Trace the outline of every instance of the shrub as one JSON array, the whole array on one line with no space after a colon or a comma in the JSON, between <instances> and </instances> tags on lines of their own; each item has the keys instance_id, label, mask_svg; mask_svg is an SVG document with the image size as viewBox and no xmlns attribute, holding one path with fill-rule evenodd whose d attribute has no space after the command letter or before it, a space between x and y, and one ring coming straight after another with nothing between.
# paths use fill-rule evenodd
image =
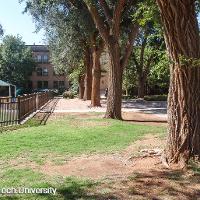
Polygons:
<instances>
[{"instance_id":1,"label":"shrub","mask_svg":"<svg viewBox=\"0 0 200 200\"><path fill-rule=\"evenodd\" d=\"M148 95L150 96L146 96L145 95L144 100L149 101L167 101L167 95Z\"/></svg>"},{"instance_id":2,"label":"shrub","mask_svg":"<svg viewBox=\"0 0 200 200\"><path fill-rule=\"evenodd\" d=\"M63 94L63 98L67 98L72 99L75 97L74 93L71 91L65 91Z\"/></svg>"}]
</instances>

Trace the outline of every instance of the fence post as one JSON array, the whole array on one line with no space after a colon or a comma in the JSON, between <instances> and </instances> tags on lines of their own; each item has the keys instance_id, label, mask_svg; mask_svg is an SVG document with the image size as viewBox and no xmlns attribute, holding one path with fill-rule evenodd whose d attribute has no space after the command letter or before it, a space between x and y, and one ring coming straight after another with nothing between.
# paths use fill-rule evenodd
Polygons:
<instances>
[{"instance_id":1,"label":"fence post","mask_svg":"<svg viewBox=\"0 0 200 200\"><path fill-rule=\"evenodd\" d=\"M39 108L39 97L37 92L36 95L36 112Z\"/></svg>"},{"instance_id":2,"label":"fence post","mask_svg":"<svg viewBox=\"0 0 200 200\"><path fill-rule=\"evenodd\" d=\"M18 122L20 125L21 119L21 105L20 96L17 97L18 101L17 99L18 103Z\"/></svg>"}]
</instances>

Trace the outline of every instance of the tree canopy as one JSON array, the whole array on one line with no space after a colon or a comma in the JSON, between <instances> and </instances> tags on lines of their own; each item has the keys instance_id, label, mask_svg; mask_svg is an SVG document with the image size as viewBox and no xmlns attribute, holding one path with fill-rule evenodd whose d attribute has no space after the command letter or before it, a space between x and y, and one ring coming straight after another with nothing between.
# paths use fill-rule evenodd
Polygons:
<instances>
[{"instance_id":1,"label":"tree canopy","mask_svg":"<svg viewBox=\"0 0 200 200\"><path fill-rule=\"evenodd\" d=\"M32 71L35 64L33 59L31 50L27 47L20 36L16 36L8 35L3 38L3 39L2 43L0 47L0 79L10 82L18 86L21 86L27 82L28 77Z\"/></svg>"}]
</instances>

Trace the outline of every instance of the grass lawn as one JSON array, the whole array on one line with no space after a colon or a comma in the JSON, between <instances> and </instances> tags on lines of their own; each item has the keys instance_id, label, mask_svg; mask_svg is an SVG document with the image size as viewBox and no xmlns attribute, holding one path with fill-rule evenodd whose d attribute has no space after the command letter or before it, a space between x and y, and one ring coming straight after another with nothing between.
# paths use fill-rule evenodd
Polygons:
<instances>
[{"instance_id":1,"label":"grass lawn","mask_svg":"<svg viewBox=\"0 0 200 200\"><path fill-rule=\"evenodd\" d=\"M61 155L75 155L87 153L102 153L115 151L123 149L128 145L146 134L155 134L164 135L166 131L166 127L161 127L138 125L128 124L130 123L115 120L97 119L81 119L74 116L70 116L54 121L50 121L46 126L30 127L24 128L8 132L3 132L0 138L0 148L1 146L0 157L1 160L10 159L21 156L26 155L30 158L35 157L43 159L44 155L58 154Z\"/></svg>"},{"instance_id":2,"label":"grass lawn","mask_svg":"<svg viewBox=\"0 0 200 200\"><path fill-rule=\"evenodd\" d=\"M88 195L87 190L97 185L98 183L91 181L80 180L72 178L52 177L36 172L29 168L19 168L15 167L10 164L10 160L16 160L21 157L25 157L27 160L36 162L42 164L47 160L55 161L57 156L61 157L81 155L82 154L105 153L117 152L125 148L130 144L139 139L146 134L156 134L162 136L166 133L166 127L159 127L143 125L137 125L115 120L100 119L95 116L94 118L81 118L78 116L66 116L55 120L51 120L44 126L39 126L27 127L12 131L6 131L1 133L0 142L1 151L0 152L0 188L5 187L33 187L37 188L50 187L54 187L58 189L56 196L48 195L28 195L2 196L0 199L96 199L100 198L92 194Z\"/></svg>"}]
</instances>

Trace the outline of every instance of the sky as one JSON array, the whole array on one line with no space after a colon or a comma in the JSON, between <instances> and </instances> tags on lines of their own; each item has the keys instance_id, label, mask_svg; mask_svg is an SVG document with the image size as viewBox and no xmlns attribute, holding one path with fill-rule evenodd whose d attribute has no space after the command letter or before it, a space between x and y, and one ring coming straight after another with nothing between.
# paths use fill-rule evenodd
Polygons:
<instances>
[{"instance_id":1,"label":"sky","mask_svg":"<svg viewBox=\"0 0 200 200\"><path fill-rule=\"evenodd\" d=\"M25 7L25 3L21 4L20 5L19 0L0 0L0 23L3 27L4 33L4 35L11 35L9 34L15 35L19 34L24 42L29 45L34 44L44 44L44 33L45 32L41 31L39 33L35 33L36 28L31 16L25 13L25 14L22 13Z\"/></svg>"}]
</instances>

